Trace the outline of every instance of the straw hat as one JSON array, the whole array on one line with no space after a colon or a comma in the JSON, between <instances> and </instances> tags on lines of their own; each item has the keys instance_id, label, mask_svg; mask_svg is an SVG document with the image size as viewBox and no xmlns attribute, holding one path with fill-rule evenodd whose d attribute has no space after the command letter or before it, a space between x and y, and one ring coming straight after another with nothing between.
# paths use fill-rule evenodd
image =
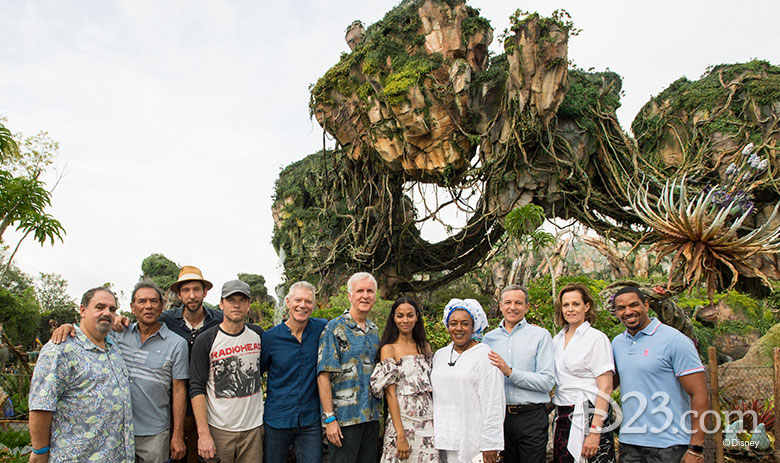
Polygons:
<instances>
[{"instance_id":1,"label":"straw hat","mask_svg":"<svg viewBox=\"0 0 780 463\"><path fill-rule=\"evenodd\" d=\"M203 283L206 290L210 290L213 286L213 284L207 280L204 279L201 270L194 266L185 265L181 269L179 275L178 280L170 285L170 290L178 294L181 284L192 281L200 281Z\"/></svg>"}]
</instances>

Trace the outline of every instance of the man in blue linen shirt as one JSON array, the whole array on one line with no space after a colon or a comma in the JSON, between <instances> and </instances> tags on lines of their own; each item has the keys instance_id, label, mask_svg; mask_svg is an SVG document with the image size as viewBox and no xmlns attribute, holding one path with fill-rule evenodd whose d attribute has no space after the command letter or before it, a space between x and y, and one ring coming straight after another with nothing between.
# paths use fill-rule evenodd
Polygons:
<instances>
[{"instance_id":1,"label":"man in blue linen shirt","mask_svg":"<svg viewBox=\"0 0 780 463\"><path fill-rule=\"evenodd\" d=\"M709 406L704 369L691 339L648 315L649 303L639 288L627 285L616 292L614 298L614 314L628 329L615 337L612 343L617 373L614 380L616 389L620 384L624 422L620 426L620 463L662 463L671 462L698 463L703 461L704 434L702 420Z\"/></svg>"},{"instance_id":2,"label":"man in blue linen shirt","mask_svg":"<svg viewBox=\"0 0 780 463\"><path fill-rule=\"evenodd\" d=\"M322 459L322 437L320 419L320 406L317 384L317 359L320 336L328 320L311 317L315 299L315 286L305 281L299 281L291 285L285 300L289 313L287 320L262 333L261 374L267 370L267 396L264 414L265 433L264 454L267 462L286 462L289 447L293 445L297 463L320 463Z\"/></svg>"},{"instance_id":3,"label":"man in blue linen shirt","mask_svg":"<svg viewBox=\"0 0 780 463\"><path fill-rule=\"evenodd\" d=\"M524 317L528 310L528 295L525 289L517 285L509 285L501 291L500 307L503 317L499 327L485 335L484 341L492 350L489 355L492 364L499 368L506 377L505 384L507 411L504 423L504 450L501 454L503 463L544 463L546 459L546 450L548 438L548 413L545 405L550 402L550 392L554 385L554 356L552 346L552 339L548 331L542 328L528 323Z\"/></svg>"}]
</instances>

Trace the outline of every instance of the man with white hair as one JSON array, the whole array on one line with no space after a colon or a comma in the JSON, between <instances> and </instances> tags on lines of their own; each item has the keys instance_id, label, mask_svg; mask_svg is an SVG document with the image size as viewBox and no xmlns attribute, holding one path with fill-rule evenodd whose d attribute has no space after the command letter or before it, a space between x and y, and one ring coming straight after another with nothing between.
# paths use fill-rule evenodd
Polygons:
<instances>
[{"instance_id":1,"label":"man with white hair","mask_svg":"<svg viewBox=\"0 0 780 463\"><path fill-rule=\"evenodd\" d=\"M320 463L322 459L322 439L320 419L320 407L317 385L317 358L320 336L327 323L325 319L311 318L315 300L315 286L305 281L298 281L291 285L285 300L289 313L287 319L262 334L261 374L267 371L267 395L264 416L265 433L264 454L267 462L285 462L291 443L294 449L297 463Z\"/></svg>"},{"instance_id":2,"label":"man with white hair","mask_svg":"<svg viewBox=\"0 0 780 463\"><path fill-rule=\"evenodd\" d=\"M375 461L379 442L379 421L381 414L381 401L371 395L369 381L374 368L379 339L377 326L367 318L376 300L377 282L370 273L356 273L347 281L350 308L341 315L328 322L320 340L317 366L319 394L323 412L322 418L326 428L331 463L357 463Z\"/></svg>"}]
</instances>

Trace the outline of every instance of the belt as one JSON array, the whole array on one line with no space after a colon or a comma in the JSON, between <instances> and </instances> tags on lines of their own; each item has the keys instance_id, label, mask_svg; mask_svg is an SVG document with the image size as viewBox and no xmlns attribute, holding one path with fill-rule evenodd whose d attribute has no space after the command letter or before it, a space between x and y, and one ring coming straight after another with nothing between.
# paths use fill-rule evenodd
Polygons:
<instances>
[{"instance_id":1,"label":"belt","mask_svg":"<svg viewBox=\"0 0 780 463\"><path fill-rule=\"evenodd\" d=\"M506 410L508 414L518 414L545 407L545 404L541 403L528 403L530 404L512 405L507 405Z\"/></svg>"}]
</instances>

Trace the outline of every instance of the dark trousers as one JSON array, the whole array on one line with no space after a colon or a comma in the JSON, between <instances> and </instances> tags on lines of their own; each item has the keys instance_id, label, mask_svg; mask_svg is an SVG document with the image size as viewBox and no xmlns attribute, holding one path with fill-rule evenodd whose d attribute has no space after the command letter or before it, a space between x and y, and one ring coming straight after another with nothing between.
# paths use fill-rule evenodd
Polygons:
<instances>
[{"instance_id":1,"label":"dark trousers","mask_svg":"<svg viewBox=\"0 0 780 463\"><path fill-rule=\"evenodd\" d=\"M504 449L501 453L503 463L546 463L546 450L548 439L548 414L544 404L534 404L521 407L519 411L512 407L508 407L504 425Z\"/></svg>"},{"instance_id":2,"label":"dark trousers","mask_svg":"<svg viewBox=\"0 0 780 463\"><path fill-rule=\"evenodd\" d=\"M639 446L621 443L619 461L621 463L675 463L680 461L688 449L687 445L680 445L662 448Z\"/></svg>"},{"instance_id":3,"label":"dark trousers","mask_svg":"<svg viewBox=\"0 0 780 463\"><path fill-rule=\"evenodd\" d=\"M341 431L343 436L341 440L342 446L338 447L329 442L328 448L330 459L330 463L374 463L377 459L379 444L379 421L370 421L365 423L341 427Z\"/></svg>"},{"instance_id":4,"label":"dark trousers","mask_svg":"<svg viewBox=\"0 0 780 463\"><path fill-rule=\"evenodd\" d=\"M568 450L568 442L571 425L572 414L574 410L574 406L556 406L556 413L553 452L553 463L575 463L573 457ZM600 435L599 446L597 454L593 457L586 460L590 463L612 463L616 462L613 433L610 431L603 431ZM612 410L610 407L606 419L603 423L603 427L609 427L612 423ZM588 418L587 426L589 426L592 420L592 413ZM593 408L592 403L588 402L591 409Z\"/></svg>"},{"instance_id":5,"label":"dark trousers","mask_svg":"<svg viewBox=\"0 0 780 463\"><path fill-rule=\"evenodd\" d=\"M274 428L265 423L264 452L264 463L286 463L291 444L293 447L297 463L322 463L322 435L320 422L316 422L312 425L294 428Z\"/></svg>"}]
</instances>

